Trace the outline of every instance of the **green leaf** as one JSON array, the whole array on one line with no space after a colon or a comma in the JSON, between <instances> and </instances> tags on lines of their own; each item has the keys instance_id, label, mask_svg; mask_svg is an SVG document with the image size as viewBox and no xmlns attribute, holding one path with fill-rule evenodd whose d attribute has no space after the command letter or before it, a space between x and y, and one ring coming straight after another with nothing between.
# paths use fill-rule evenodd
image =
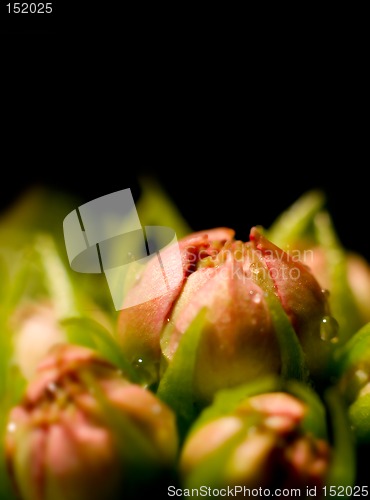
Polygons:
<instances>
[{"instance_id":1,"label":"green leaf","mask_svg":"<svg viewBox=\"0 0 370 500\"><path fill-rule=\"evenodd\" d=\"M6 378L2 379L3 389L2 393L0 396L0 498L8 500L16 500L16 497L6 461L5 442L5 438L7 430L8 418L10 410L14 405L18 404L25 390L26 382L24 378L17 367L13 365L11 365L8 359L4 367L0 366L5 369L1 376Z\"/></svg>"},{"instance_id":2,"label":"green leaf","mask_svg":"<svg viewBox=\"0 0 370 500\"><path fill-rule=\"evenodd\" d=\"M362 445L370 443L370 394L365 394L365 395L358 397L354 402L349 408L349 417L354 429L354 432L356 436L357 443Z\"/></svg>"},{"instance_id":3,"label":"green leaf","mask_svg":"<svg viewBox=\"0 0 370 500\"><path fill-rule=\"evenodd\" d=\"M12 341L9 330L7 329L2 321L0 321L0 379L0 400L5 396L7 391L8 385L8 376L11 359L13 352L13 348Z\"/></svg>"},{"instance_id":4,"label":"green leaf","mask_svg":"<svg viewBox=\"0 0 370 500\"><path fill-rule=\"evenodd\" d=\"M85 317L73 317L61 321L61 324L66 330L68 341L72 344L80 345L97 351L103 357L119 368L129 379L132 382L139 383L136 372L130 363L126 360L111 333L102 325L93 319Z\"/></svg>"},{"instance_id":5,"label":"green leaf","mask_svg":"<svg viewBox=\"0 0 370 500\"><path fill-rule=\"evenodd\" d=\"M4 441L5 437L6 427L7 419L6 421L7 414L3 413L0 403L0 498L5 500L18 500L14 490L8 468L6 462L6 458L4 446Z\"/></svg>"},{"instance_id":6,"label":"green leaf","mask_svg":"<svg viewBox=\"0 0 370 500\"><path fill-rule=\"evenodd\" d=\"M49 295L54 305L58 317L61 318L67 316L71 316L77 314L76 305L76 298L72 284L66 269L58 253L54 240L47 234L36 234L34 247L40 258L43 270L43 275Z\"/></svg>"},{"instance_id":7,"label":"green leaf","mask_svg":"<svg viewBox=\"0 0 370 500\"><path fill-rule=\"evenodd\" d=\"M314 217L324 205L325 199L323 192L315 189L304 194L275 220L266 233L266 237L276 245L284 249L302 237L307 235Z\"/></svg>"},{"instance_id":8,"label":"green leaf","mask_svg":"<svg viewBox=\"0 0 370 500\"><path fill-rule=\"evenodd\" d=\"M335 387L330 387L325 392L324 397L329 413L329 417L332 435L332 452L330 469L326 479L326 483L328 487L333 486L349 486L353 486L356 479L356 455L354 435L351 429L351 423L349 419L346 406L338 391Z\"/></svg>"},{"instance_id":9,"label":"green leaf","mask_svg":"<svg viewBox=\"0 0 370 500\"><path fill-rule=\"evenodd\" d=\"M328 439L328 432L326 420L327 418L325 404L315 390L311 386L294 380L288 380L285 385L285 390L302 401L307 405L307 412L302 423L302 429L308 432L312 432L317 438Z\"/></svg>"},{"instance_id":10,"label":"green leaf","mask_svg":"<svg viewBox=\"0 0 370 500\"><path fill-rule=\"evenodd\" d=\"M327 212L321 212L315 217L314 224L317 243L323 248L326 254L326 260L331 284L329 302L332 310L332 314L337 321L339 325L338 337L341 344L348 340L362 325L361 316L348 281L347 258L346 252L343 248L334 229L333 223L330 216Z\"/></svg>"},{"instance_id":11,"label":"green leaf","mask_svg":"<svg viewBox=\"0 0 370 500\"><path fill-rule=\"evenodd\" d=\"M164 190L153 177L143 177L139 179L141 190L141 195L136 205L142 226L153 225L160 225L169 227L175 230L178 239L190 234L192 230L175 204Z\"/></svg>"},{"instance_id":12,"label":"green leaf","mask_svg":"<svg viewBox=\"0 0 370 500\"><path fill-rule=\"evenodd\" d=\"M339 375L343 375L348 370L363 361L369 360L368 361L370 365L370 323L367 323L355 333L352 338L345 343L342 347L337 349L334 354L334 361L336 365L336 370Z\"/></svg>"},{"instance_id":13,"label":"green leaf","mask_svg":"<svg viewBox=\"0 0 370 500\"><path fill-rule=\"evenodd\" d=\"M160 382L157 392L158 397L170 406L175 412L177 416L180 431L183 435L196 416L197 412L194 402L193 383L195 367L199 342L202 332L206 323L206 318L207 308L202 308L183 335L177 349L171 362L167 368Z\"/></svg>"},{"instance_id":14,"label":"green leaf","mask_svg":"<svg viewBox=\"0 0 370 500\"><path fill-rule=\"evenodd\" d=\"M274 293L268 293L266 300L269 307L279 344L282 364L282 370L281 374L284 379L295 379L304 381L308 380L309 373L306 363L305 356L300 343L288 317L285 312L280 302Z\"/></svg>"},{"instance_id":15,"label":"green leaf","mask_svg":"<svg viewBox=\"0 0 370 500\"><path fill-rule=\"evenodd\" d=\"M298 338L294 329L278 298L275 294L274 285L272 279L261 262L256 262L257 271L254 275L257 283L262 289L271 314L272 320L277 337L280 349L281 363L281 374L284 379L295 379L304 381L308 381L309 377L309 373L306 362L305 356Z\"/></svg>"},{"instance_id":16,"label":"green leaf","mask_svg":"<svg viewBox=\"0 0 370 500\"><path fill-rule=\"evenodd\" d=\"M0 304L3 304L6 299L6 297L8 290L10 286L10 279L9 272L4 258L1 254L0 257L0 278L1 276L0 283Z\"/></svg>"}]
</instances>

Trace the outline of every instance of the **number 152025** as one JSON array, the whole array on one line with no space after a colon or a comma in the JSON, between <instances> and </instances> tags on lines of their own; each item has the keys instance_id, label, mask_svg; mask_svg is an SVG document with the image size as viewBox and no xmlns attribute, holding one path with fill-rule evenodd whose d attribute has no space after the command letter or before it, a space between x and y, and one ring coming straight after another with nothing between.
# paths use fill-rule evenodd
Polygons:
<instances>
[{"instance_id":1,"label":"number 152025","mask_svg":"<svg viewBox=\"0 0 370 500\"><path fill-rule=\"evenodd\" d=\"M14 3L9 3L6 5L8 9L8 14L48 14L52 13L52 2L44 3L24 3L16 2Z\"/></svg>"}]
</instances>

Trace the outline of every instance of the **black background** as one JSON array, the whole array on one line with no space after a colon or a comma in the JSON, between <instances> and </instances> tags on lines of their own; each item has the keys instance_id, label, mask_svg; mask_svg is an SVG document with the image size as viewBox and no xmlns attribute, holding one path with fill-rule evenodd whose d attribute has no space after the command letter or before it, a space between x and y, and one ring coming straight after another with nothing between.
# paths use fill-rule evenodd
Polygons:
<instances>
[{"instance_id":1,"label":"black background","mask_svg":"<svg viewBox=\"0 0 370 500\"><path fill-rule=\"evenodd\" d=\"M181 6L177 12L166 6L154 17L142 3L135 14L113 11L105 2L93 16L92 6L65 4L63 16L59 13L47 27L2 19L1 102L0 213L5 213L30 186L43 185L59 192L78 195L81 203L130 186L136 198L140 193L137 180L143 174L150 174L161 183L195 231L219 225L233 227L241 239L247 239L251 226L258 224L268 227L281 212L309 189L321 189L326 195L328 209L344 247L361 253L370 261L368 99L368 41L360 25L363 14L357 12L354 23L346 6L341 19L337 21L338 7L327 16L320 5L320 12L293 12L290 4L285 13L280 3L278 16L264 5L262 13L227 11L224 6L204 9Z\"/></svg>"},{"instance_id":2,"label":"black background","mask_svg":"<svg viewBox=\"0 0 370 500\"><path fill-rule=\"evenodd\" d=\"M363 254L370 260L369 214L369 184L366 179L369 163L366 71L361 50L361 31L335 30L335 25L303 25L300 17L299 23L275 26L264 17L240 17L237 12L227 14L222 10L195 14L188 11L166 13L171 17L152 18L144 9L136 15L117 13L118 22L114 23L114 12L94 24L86 13L85 23L65 22L65 16L52 33L2 36L4 42L2 107L1 162L1 210L5 212L29 186L40 184L63 192L77 194L83 202L129 186L139 196L138 178L144 173L151 175L161 183L194 230L224 225L236 228L238 238L247 239L250 227L257 224L268 227L278 214L309 189L323 189L338 233L344 245Z\"/></svg>"},{"instance_id":3,"label":"black background","mask_svg":"<svg viewBox=\"0 0 370 500\"><path fill-rule=\"evenodd\" d=\"M311 189L320 189L326 194L326 206L331 214L340 239L347 248L360 252L370 259L369 214L369 188L364 160L351 150L347 152L340 143L328 145L332 159L326 163L319 158L326 151L323 145L307 144L308 139L292 146L291 141L277 145L277 139L265 136L261 143L250 144L243 139L237 140L230 136L234 128L225 133L222 128L213 136L203 136L201 141L192 142L192 137L175 138L168 134L166 140L159 144L154 145L150 142L148 154L142 155L131 150L139 147L144 138L126 149L124 144L117 143L112 149L107 138L97 147L94 141L100 141L100 136L93 136L85 145L77 144L66 145L59 137L52 139L47 147L23 141L22 152L11 151L4 162L10 170L3 174L1 204L3 212L31 186L45 186L58 192L76 195L83 202L130 186L136 199L140 196L139 178L143 175L149 175L160 183L193 229L199 230L217 226L227 226L236 229L238 238L248 239L249 230L254 225L269 226L279 214L304 193ZM273 152L267 153L263 152L265 138L269 142Z\"/></svg>"}]
</instances>

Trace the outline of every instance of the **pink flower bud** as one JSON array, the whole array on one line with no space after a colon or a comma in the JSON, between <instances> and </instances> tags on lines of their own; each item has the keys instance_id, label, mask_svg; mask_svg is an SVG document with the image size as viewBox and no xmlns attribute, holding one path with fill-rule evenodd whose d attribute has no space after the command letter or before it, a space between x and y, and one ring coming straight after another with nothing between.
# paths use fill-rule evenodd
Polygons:
<instances>
[{"instance_id":1,"label":"pink flower bud","mask_svg":"<svg viewBox=\"0 0 370 500\"><path fill-rule=\"evenodd\" d=\"M279 344L267 294L272 292L278 299L300 341L312 374L318 374L327 359L328 348L321 338L321 322L329 313L325 294L307 267L267 240L257 228L252 228L249 242L245 243L234 239L234 233L231 229L219 228L190 235L179 242L183 268L183 277L174 283L170 292L158 298L121 311L118 328L120 343L125 354L133 364L138 362L153 368L148 382L156 381L159 376L161 362L171 363L183 335L202 308L207 308L207 322L199 342L194 381L196 398L201 401L209 401L218 389L229 387L251 380L261 375L280 372L282 364ZM144 293L146 288L155 287L157 277L149 264L135 286L129 291L127 300ZM170 263L175 248L169 247L166 251Z\"/></svg>"},{"instance_id":2,"label":"pink flower bud","mask_svg":"<svg viewBox=\"0 0 370 500\"><path fill-rule=\"evenodd\" d=\"M174 415L171 410L149 391L124 379L114 367L89 349L72 345L58 345L39 365L37 374L28 386L22 402L11 410L8 421L8 430L6 438L7 459L16 489L24 500L86 499L117 498L117 493L132 488L132 481L138 481L138 470L144 479L146 470L171 467L177 452L177 434Z\"/></svg>"},{"instance_id":3,"label":"pink flower bud","mask_svg":"<svg viewBox=\"0 0 370 500\"><path fill-rule=\"evenodd\" d=\"M275 392L251 397L241 402L232 413L215 418L190 432L184 444L180 457L180 468L182 480L185 487L198 487L197 471L201 470L208 481L209 486L219 488L238 485L250 488L298 488L305 492L307 487L322 488L328 470L330 455L329 443L305 431L302 424L307 411L306 405L296 397L284 392Z\"/></svg>"}]
</instances>

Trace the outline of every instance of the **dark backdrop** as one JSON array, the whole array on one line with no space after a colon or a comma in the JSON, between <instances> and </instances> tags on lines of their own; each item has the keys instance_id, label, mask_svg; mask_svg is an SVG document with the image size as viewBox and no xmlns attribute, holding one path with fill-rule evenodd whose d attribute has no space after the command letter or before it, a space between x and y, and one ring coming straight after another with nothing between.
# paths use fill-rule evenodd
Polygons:
<instances>
[{"instance_id":1,"label":"dark backdrop","mask_svg":"<svg viewBox=\"0 0 370 500\"><path fill-rule=\"evenodd\" d=\"M278 214L309 189L321 188L327 196L327 205L343 244L348 248L361 252L370 260L368 164L369 154L366 120L367 78L359 49L349 51L349 39L343 36L327 39L309 31L298 36L302 26L297 25L293 38L283 34L269 37L259 34L258 44L250 28L234 29L235 16L229 26L224 22L180 26L178 20L162 32L151 21L143 25L140 15L134 30L119 29L116 39L110 31L73 33L65 29L53 36L8 37L4 44L2 109L0 208L4 211L29 185L42 184L64 192L76 194L86 201L129 186L139 196L137 180L142 173L149 173L161 183L195 231L219 225L235 227L238 237L246 239L251 225L269 226Z\"/></svg>"},{"instance_id":2,"label":"dark backdrop","mask_svg":"<svg viewBox=\"0 0 370 500\"><path fill-rule=\"evenodd\" d=\"M124 141L109 149L106 142L98 148L91 139L90 149L82 145L71 144L63 151L59 140L54 140L47 148L23 142L23 152L13 151L6 161L7 171L3 176L1 195L1 208L4 212L29 186L40 185L65 193L77 195L83 202L130 186L136 198L140 195L138 179L143 174L148 175L160 182L194 230L199 230L221 225L236 228L238 238L246 239L251 226L259 224L268 227L279 213L309 189L321 189L326 195L326 204L342 242L347 248L360 252L370 259L369 212L369 188L364 167L358 152L346 151L338 144L330 153L317 144L302 144L292 150L290 144L283 144L269 152L263 150L271 147L268 143L253 144L244 139L237 140L231 145L230 135L226 141L221 129L219 136L193 142L190 136L182 141L161 144L147 150L148 144L137 142L129 144ZM147 152L142 154L141 147Z\"/></svg>"}]
</instances>

